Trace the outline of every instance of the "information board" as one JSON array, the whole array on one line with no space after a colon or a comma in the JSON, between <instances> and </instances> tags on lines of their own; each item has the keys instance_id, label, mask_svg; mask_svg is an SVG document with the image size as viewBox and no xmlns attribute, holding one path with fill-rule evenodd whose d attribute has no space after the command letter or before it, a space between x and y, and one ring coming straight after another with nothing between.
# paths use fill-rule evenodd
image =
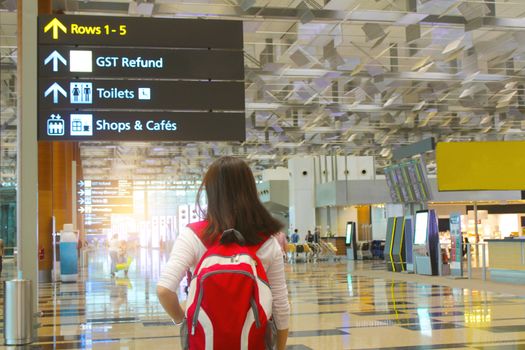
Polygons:
<instances>
[{"instance_id":1,"label":"information board","mask_svg":"<svg viewBox=\"0 0 525 350\"><path fill-rule=\"evenodd\" d=\"M191 19L168 19L94 16L46 15L38 18L38 126L38 139L54 141L125 141L245 141L244 67L242 21Z\"/></svg>"},{"instance_id":2,"label":"information board","mask_svg":"<svg viewBox=\"0 0 525 350\"><path fill-rule=\"evenodd\" d=\"M391 167L387 167L384 169L387 185L389 189L391 199L393 203L399 203L403 201L400 193L400 189L398 184L396 182L394 175L393 169Z\"/></svg>"},{"instance_id":3,"label":"information board","mask_svg":"<svg viewBox=\"0 0 525 350\"><path fill-rule=\"evenodd\" d=\"M78 183L77 199L79 212L84 215L85 232L89 234L92 233L102 233L104 229L111 229L111 214L133 214L133 182L126 180L83 180Z\"/></svg>"},{"instance_id":4,"label":"information board","mask_svg":"<svg viewBox=\"0 0 525 350\"><path fill-rule=\"evenodd\" d=\"M424 163L421 159L411 159L411 160L389 166L385 168L385 176L390 192L391 199L395 203L418 203L425 202L431 199L431 194Z\"/></svg>"}]
</instances>

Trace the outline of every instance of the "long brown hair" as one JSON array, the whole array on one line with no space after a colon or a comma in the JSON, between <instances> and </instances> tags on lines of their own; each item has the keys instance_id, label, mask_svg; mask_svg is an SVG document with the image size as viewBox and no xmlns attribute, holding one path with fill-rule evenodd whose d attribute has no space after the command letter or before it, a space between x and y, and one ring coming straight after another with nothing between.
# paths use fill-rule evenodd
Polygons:
<instances>
[{"instance_id":1,"label":"long brown hair","mask_svg":"<svg viewBox=\"0 0 525 350\"><path fill-rule=\"evenodd\" d=\"M264 236L269 236L280 231L282 227L281 223L270 215L259 199L253 174L247 164L240 159L232 157L222 157L211 164L197 193L197 206L203 214L201 204L203 190L207 197L207 207L205 218L209 223L204 232L204 239L209 242L214 242L225 230L234 229L240 232L243 236L247 245L254 245L260 242Z\"/></svg>"}]
</instances>

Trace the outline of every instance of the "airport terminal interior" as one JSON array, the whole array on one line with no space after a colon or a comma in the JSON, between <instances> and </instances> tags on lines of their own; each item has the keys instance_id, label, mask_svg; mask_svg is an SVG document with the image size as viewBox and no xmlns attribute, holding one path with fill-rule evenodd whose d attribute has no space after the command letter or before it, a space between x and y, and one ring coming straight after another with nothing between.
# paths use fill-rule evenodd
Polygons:
<instances>
[{"instance_id":1,"label":"airport terminal interior","mask_svg":"<svg viewBox=\"0 0 525 350\"><path fill-rule=\"evenodd\" d=\"M291 311L287 349L525 349L525 0L0 0L0 295L0 343L11 349L181 349L179 328L164 311L157 297L157 281L183 228L204 218L195 200L205 172L214 160L227 155L245 160L254 174L259 198L267 210L282 223L286 240L283 255ZM184 278L178 294L184 305L188 282Z\"/></svg>"}]
</instances>

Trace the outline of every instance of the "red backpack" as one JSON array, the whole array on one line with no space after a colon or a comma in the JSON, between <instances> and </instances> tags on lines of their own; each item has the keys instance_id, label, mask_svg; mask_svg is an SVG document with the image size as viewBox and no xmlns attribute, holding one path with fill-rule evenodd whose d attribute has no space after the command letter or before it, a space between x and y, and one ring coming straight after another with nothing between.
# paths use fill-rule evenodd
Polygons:
<instances>
[{"instance_id":1,"label":"red backpack","mask_svg":"<svg viewBox=\"0 0 525 350\"><path fill-rule=\"evenodd\" d=\"M189 289L186 312L187 328L182 330L184 339L187 330L187 342L183 341L183 349L200 350L265 350L274 348L274 336L275 327L271 321L272 305L272 296L265 270L256 252L266 241L254 246L243 246L244 239L240 233L232 229L224 232L220 242L213 244L205 244L207 250L195 268ZM203 232L207 226L207 222L199 222L188 225L204 243ZM221 243L227 241L231 243Z\"/></svg>"}]
</instances>

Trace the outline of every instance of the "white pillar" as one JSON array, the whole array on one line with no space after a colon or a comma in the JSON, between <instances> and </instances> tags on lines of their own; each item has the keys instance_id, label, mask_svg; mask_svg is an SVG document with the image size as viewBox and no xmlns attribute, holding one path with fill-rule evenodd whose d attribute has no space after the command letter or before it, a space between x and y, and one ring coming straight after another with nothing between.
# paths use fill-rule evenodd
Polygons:
<instances>
[{"instance_id":1,"label":"white pillar","mask_svg":"<svg viewBox=\"0 0 525 350\"><path fill-rule=\"evenodd\" d=\"M289 208L290 232L297 228L303 242L308 230L315 230L315 187L314 164L314 157L298 157L288 160L288 169L290 173L289 188L289 194L290 206Z\"/></svg>"},{"instance_id":2,"label":"white pillar","mask_svg":"<svg viewBox=\"0 0 525 350\"><path fill-rule=\"evenodd\" d=\"M38 235L37 226L38 214L37 209L38 195L38 165L37 122L37 46L37 24L38 2L26 0L18 2L19 20L19 33L21 45L18 52L18 116L17 139L17 243L18 250L17 263L18 275L32 281L33 295L33 310L38 311L37 295L38 271L38 260L37 241Z\"/></svg>"}]
</instances>

